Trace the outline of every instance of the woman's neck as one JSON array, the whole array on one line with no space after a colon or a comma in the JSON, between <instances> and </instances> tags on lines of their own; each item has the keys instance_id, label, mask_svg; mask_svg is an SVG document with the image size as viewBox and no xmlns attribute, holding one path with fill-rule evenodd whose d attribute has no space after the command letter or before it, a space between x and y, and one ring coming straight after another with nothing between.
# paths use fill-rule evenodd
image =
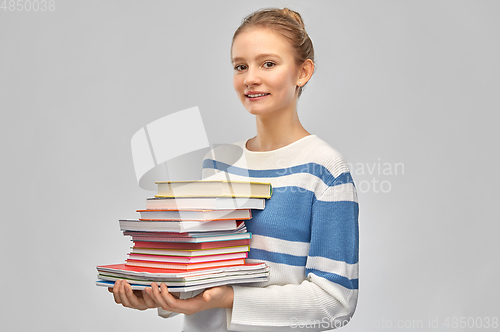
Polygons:
<instances>
[{"instance_id":1,"label":"woman's neck","mask_svg":"<svg viewBox=\"0 0 500 332\"><path fill-rule=\"evenodd\" d=\"M247 145L247 149L251 151L268 151L275 150L290 144L306 136L310 135L305 129L300 122L296 111L292 113L287 113L268 115L269 116L260 115L256 117L257 134L258 135L248 141Z\"/></svg>"}]
</instances>

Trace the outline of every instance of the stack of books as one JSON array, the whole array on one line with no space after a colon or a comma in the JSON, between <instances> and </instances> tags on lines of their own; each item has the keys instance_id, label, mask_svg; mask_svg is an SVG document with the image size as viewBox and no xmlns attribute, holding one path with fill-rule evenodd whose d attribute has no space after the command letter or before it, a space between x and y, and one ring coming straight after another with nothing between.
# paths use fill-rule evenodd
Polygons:
<instances>
[{"instance_id":1,"label":"stack of books","mask_svg":"<svg viewBox=\"0 0 500 332\"><path fill-rule=\"evenodd\" d=\"M265 199L271 197L272 188L269 183L217 181L179 181L177 182L156 182L158 186L158 194L153 198L147 198L146 210L137 210L141 218L134 220L120 220L120 227L124 234L132 237L133 246L124 264L97 266L98 278L96 284L100 286L113 287L114 282L119 279L126 279L134 289L143 289L153 282L166 284L170 292L188 292L228 284L268 281L269 268L265 263L251 264L245 262L249 249L251 234L246 230L245 221L252 218L252 209L265 209Z\"/></svg>"}]
</instances>

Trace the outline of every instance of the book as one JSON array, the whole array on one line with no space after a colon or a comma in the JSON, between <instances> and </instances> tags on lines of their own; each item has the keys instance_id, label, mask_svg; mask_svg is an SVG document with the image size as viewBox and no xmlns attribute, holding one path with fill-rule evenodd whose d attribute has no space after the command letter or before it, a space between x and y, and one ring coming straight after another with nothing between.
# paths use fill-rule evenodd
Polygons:
<instances>
[{"instance_id":1,"label":"book","mask_svg":"<svg viewBox=\"0 0 500 332\"><path fill-rule=\"evenodd\" d=\"M174 286L189 286L210 283L215 281L232 280L256 278L264 277L268 277L268 270L262 269L257 271L226 273L220 273L208 274L197 276L183 278L152 280L130 277L116 276L98 273L98 279L109 281L115 281L120 279L124 279L131 283L142 285L151 285L152 282L161 283L165 283L167 287Z\"/></svg>"},{"instance_id":2,"label":"book","mask_svg":"<svg viewBox=\"0 0 500 332\"><path fill-rule=\"evenodd\" d=\"M252 234L248 232L223 234L216 232L218 234L213 234L214 232L206 232L206 235L201 235L200 232L195 234L175 236L176 235L164 235L158 232L149 232L151 234L147 234L148 232L134 232L138 234L130 234L133 232L127 231L123 234L132 236L132 241L164 242L191 243L222 242L234 240L251 239ZM185 232L180 234L186 234Z\"/></svg>"},{"instance_id":3,"label":"book","mask_svg":"<svg viewBox=\"0 0 500 332\"><path fill-rule=\"evenodd\" d=\"M149 231L145 232L140 230L123 230L124 235L128 235L130 236L143 234L148 235L154 234L158 236L175 237L190 237L198 235L208 236L209 235L224 235L232 233L243 233L247 232L246 227L244 221L236 221L236 228L229 230L201 231L186 231L182 232L170 231L161 231L155 232ZM135 221L140 221L136 219Z\"/></svg>"},{"instance_id":4,"label":"book","mask_svg":"<svg viewBox=\"0 0 500 332\"><path fill-rule=\"evenodd\" d=\"M244 283L263 282L268 281L268 276L261 276L259 277L255 277L239 279L227 279L217 280L209 282L196 285L184 286L167 286L170 292L188 292L213 287L220 286L228 284L239 284ZM101 279L96 281L96 285L111 288L114 286L114 281L110 281ZM151 282L143 284L132 283L130 283L132 290L143 290L151 285Z\"/></svg>"},{"instance_id":5,"label":"book","mask_svg":"<svg viewBox=\"0 0 500 332\"><path fill-rule=\"evenodd\" d=\"M270 269L264 262L259 263L247 263L240 265L219 267L213 268L213 267L193 269L182 271L175 269L154 268L134 266L127 265L123 263L119 264L101 265L96 267L99 274L108 274L126 277L137 278L152 280L166 280L170 278L187 278L195 276L217 273L232 273L253 271L257 271L263 269Z\"/></svg>"},{"instance_id":6,"label":"book","mask_svg":"<svg viewBox=\"0 0 500 332\"><path fill-rule=\"evenodd\" d=\"M137 266L157 268L175 269L183 271L187 271L193 269L205 268L210 267L218 267L238 265L243 265L246 259L242 258L241 259L227 260L210 262L192 263L184 264L186 263L177 263L157 262L128 259L126 261L126 265L133 266Z\"/></svg>"},{"instance_id":7,"label":"book","mask_svg":"<svg viewBox=\"0 0 500 332\"><path fill-rule=\"evenodd\" d=\"M98 279L113 281L118 279L135 280L139 283L148 283L155 282L159 283L161 282L174 284L198 282L199 281L204 282L216 278L230 277L233 278L246 278L258 276L269 276L269 267L254 269L251 270L247 269L231 271L220 271L210 272L215 270L213 269L204 269L204 271L194 270L190 273L191 275L175 277L160 277L138 276L123 274L119 272L116 273L112 272L98 272ZM244 267L246 265L238 265Z\"/></svg>"},{"instance_id":8,"label":"book","mask_svg":"<svg viewBox=\"0 0 500 332\"><path fill-rule=\"evenodd\" d=\"M203 221L220 220L246 220L251 219L252 215L250 210L246 209L238 210L174 210L159 209L155 210L137 210L140 214L140 220L170 220L174 221L179 220Z\"/></svg>"},{"instance_id":9,"label":"book","mask_svg":"<svg viewBox=\"0 0 500 332\"><path fill-rule=\"evenodd\" d=\"M258 198L270 198L272 194L272 185L269 183L234 181L216 180L202 180L198 181L157 181L158 191L156 197L235 197Z\"/></svg>"},{"instance_id":10,"label":"book","mask_svg":"<svg viewBox=\"0 0 500 332\"><path fill-rule=\"evenodd\" d=\"M216 255L232 253L241 252L248 252L250 249L248 245L243 246L238 246L218 248L190 250L171 249L143 248L133 247L131 253L136 254L162 255L175 256L181 256L190 257L201 256Z\"/></svg>"},{"instance_id":11,"label":"book","mask_svg":"<svg viewBox=\"0 0 500 332\"><path fill-rule=\"evenodd\" d=\"M193 290L207 288L227 284L258 282L264 282L268 280L269 272L269 267L264 262L260 263L247 263L239 265L211 268L192 269L188 271L182 271L173 269L151 268L146 267L130 266L123 264L118 264L97 266L98 274L97 286L113 287L115 281L119 279L123 279L127 280L133 289L143 289L149 286L153 282L166 284L170 291L174 292L187 292Z\"/></svg>"},{"instance_id":12,"label":"book","mask_svg":"<svg viewBox=\"0 0 500 332\"><path fill-rule=\"evenodd\" d=\"M214 263L228 260L232 260L247 257L247 252L235 252L237 253L232 253L201 256L172 256L153 254L143 254L129 253L129 259L128 260L148 262L158 262L173 263L194 264L206 262L212 262Z\"/></svg>"},{"instance_id":13,"label":"book","mask_svg":"<svg viewBox=\"0 0 500 332\"><path fill-rule=\"evenodd\" d=\"M169 197L149 197L146 202L146 209L180 209L178 210L187 209L217 210L246 209L254 209L263 210L265 207L265 199L257 198L208 197L203 198L191 197L175 197L177 198Z\"/></svg>"},{"instance_id":14,"label":"book","mask_svg":"<svg viewBox=\"0 0 500 332\"><path fill-rule=\"evenodd\" d=\"M243 239L239 240L213 241L209 242L193 243L166 242L134 241L133 248L165 249L180 250L193 250L210 249L228 247L249 245L250 241L249 239Z\"/></svg>"},{"instance_id":15,"label":"book","mask_svg":"<svg viewBox=\"0 0 500 332\"><path fill-rule=\"evenodd\" d=\"M238 226L235 220L205 221L149 221L127 219L119 221L121 231L140 231L173 232L185 232L190 231L203 232L212 231L233 230L237 228Z\"/></svg>"}]
</instances>

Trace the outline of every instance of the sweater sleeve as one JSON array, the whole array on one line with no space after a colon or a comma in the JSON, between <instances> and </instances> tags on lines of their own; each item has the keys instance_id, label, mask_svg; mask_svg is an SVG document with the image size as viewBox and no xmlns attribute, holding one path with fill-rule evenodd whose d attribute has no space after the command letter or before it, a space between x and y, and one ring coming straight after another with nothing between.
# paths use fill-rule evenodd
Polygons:
<instances>
[{"instance_id":1,"label":"sweater sleeve","mask_svg":"<svg viewBox=\"0 0 500 332\"><path fill-rule=\"evenodd\" d=\"M295 331L299 330L318 331L330 330L345 325L353 315L357 302L358 282L358 205L356 192L350 173L346 172L338 176L314 201L312 206L311 235L309 250L306 262L304 279L300 284L270 285L263 288L234 285L234 300L232 309L227 309L227 326L229 330L246 331Z\"/></svg>"}]
</instances>

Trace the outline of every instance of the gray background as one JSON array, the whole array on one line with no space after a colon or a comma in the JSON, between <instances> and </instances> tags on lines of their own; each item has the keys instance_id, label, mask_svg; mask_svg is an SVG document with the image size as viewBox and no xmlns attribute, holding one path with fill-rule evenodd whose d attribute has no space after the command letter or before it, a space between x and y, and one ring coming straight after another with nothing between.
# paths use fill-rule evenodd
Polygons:
<instances>
[{"instance_id":1,"label":"gray background","mask_svg":"<svg viewBox=\"0 0 500 332\"><path fill-rule=\"evenodd\" d=\"M301 12L317 53L317 70L299 102L299 114L305 128L337 148L353 166L353 175L360 192L360 292L357 312L345 330L370 331L405 326L414 331L442 329L448 317L451 330L452 317L467 317L470 331L499 315L498 215L493 211L499 200L498 139L495 111L499 111L500 1L56 1L54 12L0 11L0 88L2 172L2 224L1 239L2 327L9 331L90 331L117 330L180 331L181 317L164 321L153 311L141 312L117 306L105 289L95 287L96 265L123 262L131 242L119 232L118 218L132 218L151 193L138 188L131 158L130 139L137 130L164 115L199 105L210 143L232 143L255 135L255 121L240 104L232 88L232 70L229 59L230 38L244 16L259 8L285 5Z\"/></svg>"}]
</instances>

